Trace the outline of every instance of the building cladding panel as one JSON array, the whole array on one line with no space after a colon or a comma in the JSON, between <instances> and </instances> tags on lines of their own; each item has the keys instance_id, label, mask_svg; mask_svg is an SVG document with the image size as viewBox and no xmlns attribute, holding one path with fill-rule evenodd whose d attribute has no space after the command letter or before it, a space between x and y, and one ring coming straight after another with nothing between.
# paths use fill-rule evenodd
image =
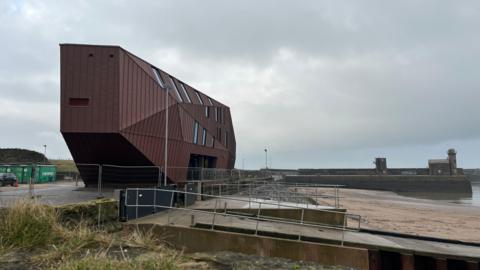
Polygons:
<instances>
[{"instance_id":1,"label":"building cladding panel","mask_svg":"<svg viewBox=\"0 0 480 270\"><path fill-rule=\"evenodd\" d=\"M188 167L192 155L197 155L215 158L214 167L228 169L234 168L236 142L229 108L221 103L145 61L118 46L106 46L71 44L61 44L61 131L76 163L120 165L153 166L164 167L165 120L166 116L165 99L168 98L169 137L168 142L168 165L172 167L168 172L169 182L183 182L186 178L186 170L172 168L175 167ZM82 177L87 185L93 184L97 181L95 177L89 177L84 173ZM194 124L198 123L198 141L194 143ZM171 86L168 96L164 85ZM203 146L203 128L207 137ZM159 83L156 71L161 79ZM83 170L79 167L81 175ZM209 111L208 117L205 110Z\"/></svg>"}]
</instances>

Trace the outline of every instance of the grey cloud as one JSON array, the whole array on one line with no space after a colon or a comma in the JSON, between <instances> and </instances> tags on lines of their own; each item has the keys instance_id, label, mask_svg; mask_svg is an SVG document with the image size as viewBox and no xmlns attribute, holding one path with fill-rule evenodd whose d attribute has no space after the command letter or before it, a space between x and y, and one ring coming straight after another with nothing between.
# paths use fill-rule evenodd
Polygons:
<instances>
[{"instance_id":1,"label":"grey cloud","mask_svg":"<svg viewBox=\"0 0 480 270\"><path fill-rule=\"evenodd\" d=\"M231 107L236 129L238 148L237 166L245 158L249 167L263 166L262 149L266 146L271 147L275 164L286 167L310 166L370 166L370 157L375 154L398 155L401 162L408 163L407 153L410 149L418 155L412 164L423 164L422 151L443 153L448 144L463 150L470 159L464 161L469 166L479 166L480 161L467 146L477 148L480 137L480 127L474 124L480 112L477 102L479 98L478 60L480 55L480 37L477 33L480 25L480 4L476 1L352 1L348 2L330 1L192 1L16 1L0 2L0 30L2 37L0 60L0 93L5 100L26 110L58 106L59 86L59 42L82 43L118 44L217 98ZM0 113L2 121L25 134L42 134L34 137L3 135L1 146L34 146L47 139L52 146L52 153L63 157L69 153L58 132L58 117L49 110L43 118L26 113L9 116ZM15 120L19 117L23 120L21 125ZM50 123L46 127L38 122Z\"/></svg>"}]
</instances>

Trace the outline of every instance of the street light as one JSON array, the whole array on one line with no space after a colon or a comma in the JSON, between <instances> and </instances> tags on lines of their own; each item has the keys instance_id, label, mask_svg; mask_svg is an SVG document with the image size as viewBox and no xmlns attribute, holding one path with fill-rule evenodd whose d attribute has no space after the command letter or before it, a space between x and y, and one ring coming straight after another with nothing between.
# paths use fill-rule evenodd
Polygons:
<instances>
[{"instance_id":1,"label":"street light","mask_svg":"<svg viewBox=\"0 0 480 270\"><path fill-rule=\"evenodd\" d=\"M168 185L167 184L167 169L168 161L167 163L168 155L168 127L169 110L168 106L169 92L170 86L167 84L165 84L166 97L165 100L166 113L165 124L165 137L164 156L164 186Z\"/></svg>"},{"instance_id":2,"label":"street light","mask_svg":"<svg viewBox=\"0 0 480 270\"><path fill-rule=\"evenodd\" d=\"M265 150L265 169L268 169L268 163L267 165L268 155L268 151L265 147L264 152Z\"/></svg>"},{"instance_id":3,"label":"street light","mask_svg":"<svg viewBox=\"0 0 480 270\"><path fill-rule=\"evenodd\" d=\"M46 162L47 164L46 159L47 145L45 144L43 145L44 149L44 164L46 164Z\"/></svg>"}]
</instances>

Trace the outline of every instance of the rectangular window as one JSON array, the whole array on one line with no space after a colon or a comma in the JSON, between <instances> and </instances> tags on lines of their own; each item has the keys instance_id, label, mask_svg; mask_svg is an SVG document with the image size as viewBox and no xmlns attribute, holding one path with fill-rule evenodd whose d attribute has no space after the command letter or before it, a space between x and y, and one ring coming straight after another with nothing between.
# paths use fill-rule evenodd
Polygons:
<instances>
[{"instance_id":1,"label":"rectangular window","mask_svg":"<svg viewBox=\"0 0 480 270\"><path fill-rule=\"evenodd\" d=\"M221 123L224 123L224 112L223 108L220 108L220 119Z\"/></svg>"},{"instance_id":2,"label":"rectangular window","mask_svg":"<svg viewBox=\"0 0 480 270\"><path fill-rule=\"evenodd\" d=\"M203 101L199 93L197 92L199 91L195 91L196 97L197 95L198 100L200 103L200 104L204 105Z\"/></svg>"},{"instance_id":3,"label":"rectangular window","mask_svg":"<svg viewBox=\"0 0 480 270\"><path fill-rule=\"evenodd\" d=\"M206 130L207 129L203 128L202 133L202 145L205 146L206 144Z\"/></svg>"},{"instance_id":4,"label":"rectangular window","mask_svg":"<svg viewBox=\"0 0 480 270\"><path fill-rule=\"evenodd\" d=\"M198 135L199 123L195 121L194 126L194 133L193 142L194 144L198 144Z\"/></svg>"},{"instance_id":5,"label":"rectangular window","mask_svg":"<svg viewBox=\"0 0 480 270\"><path fill-rule=\"evenodd\" d=\"M222 139L220 138L222 138L222 134L221 130L222 132L221 128L217 128L217 138L221 143Z\"/></svg>"},{"instance_id":6,"label":"rectangular window","mask_svg":"<svg viewBox=\"0 0 480 270\"><path fill-rule=\"evenodd\" d=\"M210 107L206 106L205 107L205 117L208 118L209 118L210 112Z\"/></svg>"},{"instance_id":7,"label":"rectangular window","mask_svg":"<svg viewBox=\"0 0 480 270\"><path fill-rule=\"evenodd\" d=\"M212 136L211 141L211 147L214 148L215 144L214 146L215 139L216 138Z\"/></svg>"},{"instance_id":8,"label":"rectangular window","mask_svg":"<svg viewBox=\"0 0 480 270\"><path fill-rule=\"evenodd\" d=\"M81 107L85 107L89 105L89 98L69 98L69 105L72 106Z\"/></svg>"},{"instance_id":9,"label":"rectangular window","mask_svg":"<svg viewBox=\"0 0 480 270\"><path fill-rule=\"evenodd\" d=\"M218 109L219 108L215 107L215 121L218 122Z\"/></svg>"},{"instance_id":10,"label":"rectangular window","mask_svg":"<svg viewBox=\"0 0 480 270\"><path fill-rule=\"evenodd\" d=\"M213 106L213 103L210 97L207 97L210 105Z\"/></svg>"},{"instance_id":11,"label":"rectangular window","mask_svg":"<svg viewBox=\"0 0 480 270\"><path fill-rule=\"evenodd\" d=\"M152 67L152 69L157 81L162 88L166 87L165 86L165 85L158 70L156 68Z\"/></svg>"},{"instance_id":12,"label":"rectangular window","mask_svg":"<svg viewBox=\"0 0 480 270\"><path fill-rule=\"evenodd\" d=\"M184 101L179 92L174 81L172 77L170 77L170 80L172 84L173 89L174 89L177 96L180 101L182 102Z\"/></svg>"},{"instance_id":13,"label":"rectangular window","mask_svg":"<svg viewBox=\"0 0 480 270\"><path fill-rule=\"evenodd\" d=\"M189 96L183 83L180 82L181 90L182 88L183 93L187 99L188 103L192 103L192 102Z\"/></svg>"}]
</instances>

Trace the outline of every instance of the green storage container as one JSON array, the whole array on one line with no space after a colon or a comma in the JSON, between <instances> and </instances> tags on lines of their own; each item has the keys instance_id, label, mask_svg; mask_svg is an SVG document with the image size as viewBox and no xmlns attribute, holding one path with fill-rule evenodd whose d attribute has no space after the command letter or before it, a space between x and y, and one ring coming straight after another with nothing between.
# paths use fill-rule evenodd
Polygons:
<instances>
[{"instance_id":1,"label":"green storage container","mask_svg":"<svg viewBox=\"0 0 480 270\"><path fill-rule=\"evenodd\" d=\"M19 180L19 183L29 183L30 179L32 175L32 166L28 165L24 166L21 166L21 170L17 176Z\"/></svg>"},{"instance_id":2,"label":"green storage container","mask_svg":"<svg viewBox=\"0 0 480 270\"><path fill-rule=\"evenodd\" d=\"M56 181L56 167L51 165L37 165L35 169L35 177L36 183L44 183Z\"/></svg>"},{"instance_id":3,"label":"green storage container","mask_svg":"<svg viewBox=\"0 0 480 270\"><path fill-rule=\"evenodd\" d=\"M35 173L34 178L35 183L44 183L56 181L56 167L52 165L8 165L0 165L0 173L14 173L17 177L19 183L28 184L32 175L32 170L35 169Z\"/></svg>"},{"instance_id":4,"label":"green storage container","mask_svg":"<svg viewBox=\"0 0 480 270\"><path fill-rule=\"evenodd\" d=\"M32 173L32 166L30 165L0 165L0 173L14 173L17 177L19 183L28 183Z\"/></svg>"}]
</instances>

